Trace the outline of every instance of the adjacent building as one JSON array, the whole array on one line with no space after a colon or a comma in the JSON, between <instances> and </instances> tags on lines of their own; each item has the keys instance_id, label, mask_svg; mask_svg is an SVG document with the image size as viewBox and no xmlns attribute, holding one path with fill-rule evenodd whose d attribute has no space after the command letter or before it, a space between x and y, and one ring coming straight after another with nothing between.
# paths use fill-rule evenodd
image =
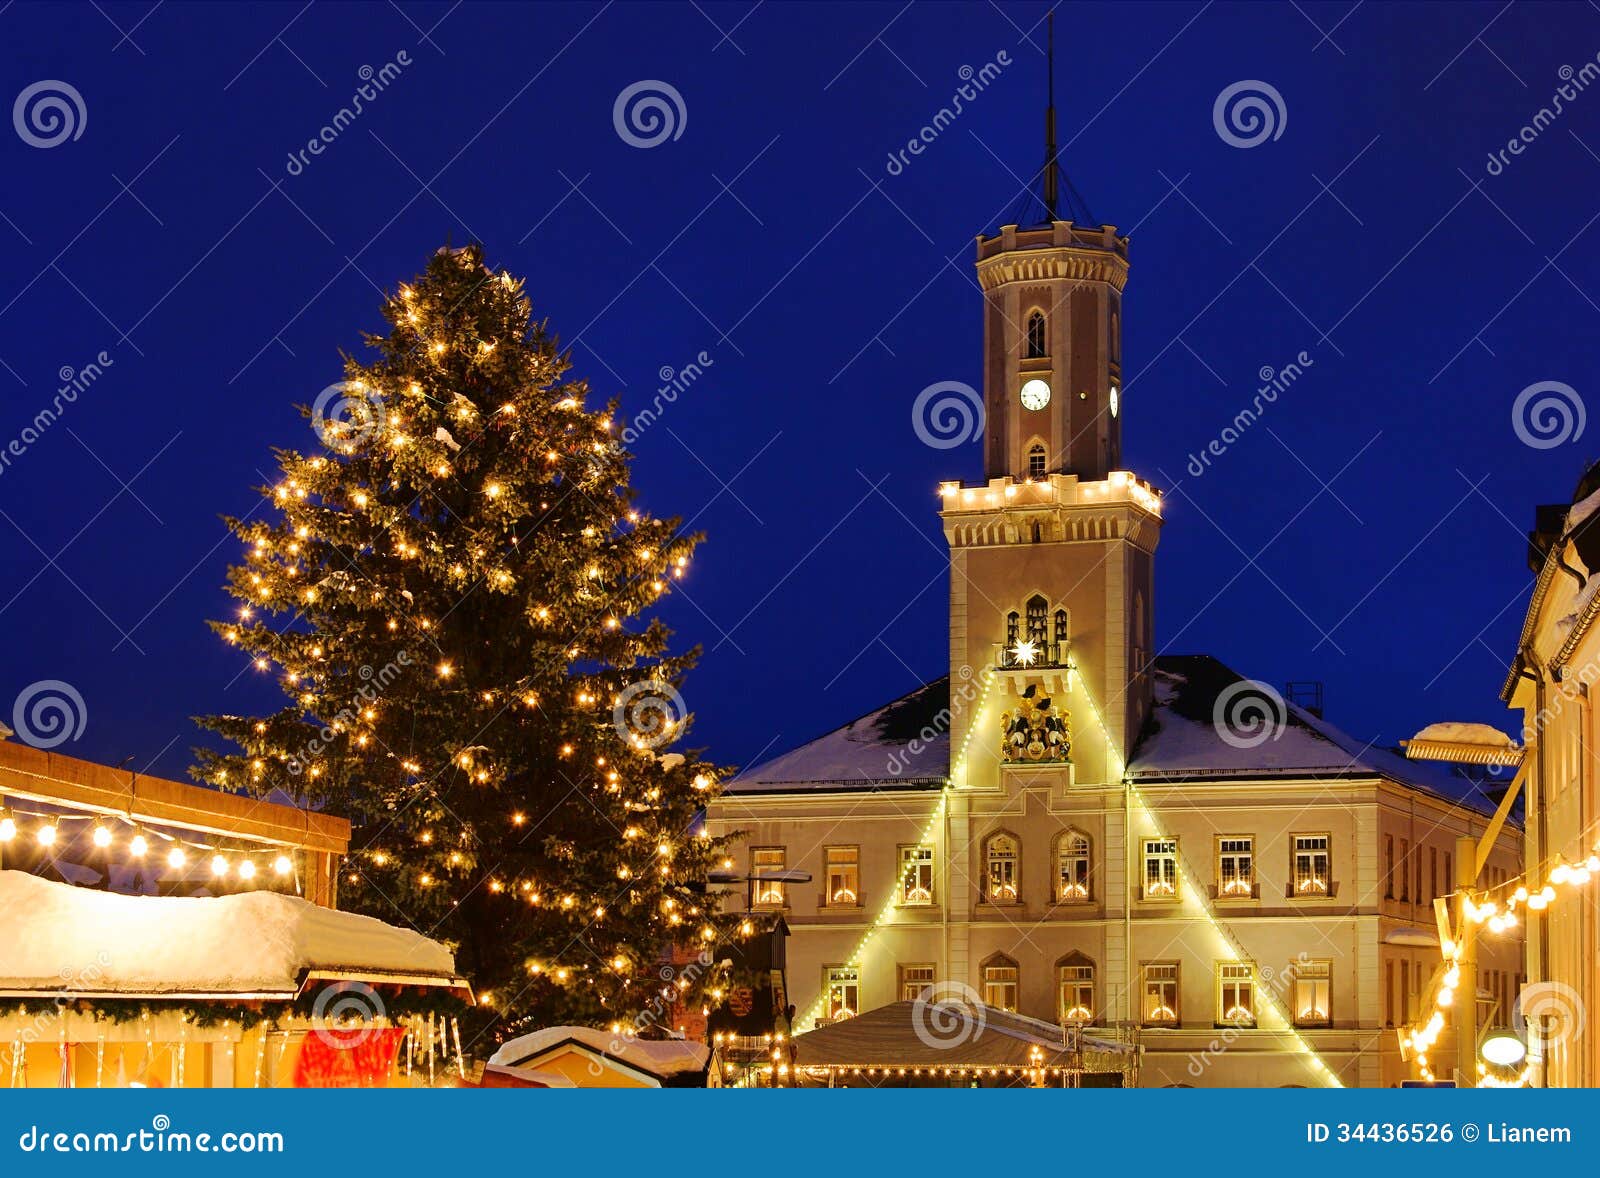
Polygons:
<instances>
[{"instance_id":1,"label":"adjacent building","mask_svg":"<svg viewBox=\"0 0 1600 1178\"><path fill-rule=\"evenodd\" d=\"M1594 466L1581 479L1570 504L1541 507L1530 539L1529 564L1537 576L1514 661L1502 694L1508 704L1522 713L1527 766L1526 895L1551 891L1547 906L1526 910L1528 987L1525 1026L1535 1082L1561 1087L1593 1087L1600 1083L1600 1038L1584 1029L1597 1010L1597 963L1600 959L1600 920L1588 881L1599 874L1596 783L1599 740L1592 692L1600 673L1600 524L1600 466Z\"/></svg>"}]
</instances>

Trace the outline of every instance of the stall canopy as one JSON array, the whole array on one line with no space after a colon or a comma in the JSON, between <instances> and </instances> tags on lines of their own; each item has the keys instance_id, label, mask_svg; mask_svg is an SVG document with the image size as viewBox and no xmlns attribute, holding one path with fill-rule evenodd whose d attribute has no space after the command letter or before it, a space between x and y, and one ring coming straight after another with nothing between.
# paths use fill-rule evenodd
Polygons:
<instances>
[{"instance_id":1,"label":"stall canopy","mask_svg":"<svg viewBox=\"0 0 1600 1178\"><path fill-rule=\"evenodd\" d=\"M1133 1044L1087 1030L1078 1037L1077 1051L1071 1048L1064 1028L977 1003L926 1003L901 1000L796 1036L796 1065L802 1069L839 1069L844 1068L1009 1070L1034 1068L1101 1071L1124 1070L1137 1049Z\"/></svg>"},{"instance_id":2,"label":"stall canopy","mask_svg":"<svg viewBox=\"0 0 1600 1178\"><path fill-rule=\"evenodd\" d=\"M293 999L312 981L335 979L464 989L449 948L420 934L367 917L324 908L297 897L264 891L202 898L131 896L77 888L14 871L0 871L0 995L69 994L77 998L145 996L161 998Z\"/></svg>"},{"instance_id":3,"label":"stall canopy","mask_svg":"<svg viewBox=\"0 0 1600 1178\"><path fill-rule=\"evenodd\" d=\"M578 1026L557 1026L539 1030L505 1042L490 1059L489 1066L555 1072L565 1076L579 1087L703 1087L710 1050L705 1044L676 1039L646 1040L637 1038L627 1031L610 1031Z\"/></svg>"}]
</instances>

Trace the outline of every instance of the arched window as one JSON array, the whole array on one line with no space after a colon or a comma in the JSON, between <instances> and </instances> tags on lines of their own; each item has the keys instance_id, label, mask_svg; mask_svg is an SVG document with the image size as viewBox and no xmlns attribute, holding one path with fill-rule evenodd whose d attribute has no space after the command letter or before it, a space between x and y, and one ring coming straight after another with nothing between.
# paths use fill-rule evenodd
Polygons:
<instances>
[{"instance_id":1,"label":"arched window","mask_svg":"<svg viewBox=\"0 0 1600 1178\"><path fill-rule=\"evenodd\" d=\"M1058 995L1058 1017L1062 1023L1090 1023L1095 1019L1097 1010L1094 962L1082 953L1075 951L1061 958L1057 965Z\"/></svg>"},{"instance_id":2,"label":"arched window","mask_svg":"<svg viewBox=\"0 0 1600 1178\"><path fill-rule=\"evenodd\" d=\"M992 903L1015 903L1019 897L1019 841L1009 833L1001 832L990 836L985 844L985 895Z\"/></svg>"},{"instance_id":3,"label":"arched window","mask_svg":"<svg viewBox=\"0 0 1600 1178\"><path fill-rule=\"evenodd\" d=\"M1110 360L1114 363L1120 363L1120 319L1119 312L1113 308L1110 316L1109 341Z\"/></svg>"},{"instance_id":4,"label":"arched window","mask_svg":"<svg viewBox=\"0 0 1600 1178\"><path fill-rule=\"evenodd\" d=\"M986 1005L1010 1012L1016 1012L1018 1008L1019 990L1019 970L1015 961L1003 955L997 955L986 962L983 967L983 1000Z\"/></svg>"},{"instance_id":5,"label":"arched window","mask_svg":"<svg viewBox=\"0 0 1600 1178\"><path fill-rule=\"evenodd\" d=\"M1035 310L1029 315L1027 326L1026 358L1042 358L1048 356L1047 343L1047 325L1045 316L1042 311Z\"/></svg>"},{"instance_id":6,"label":"arched window","mask_svg":"<svg viewBox=\"0 0 1600 1178\"><path fill-rule=\"evenodd\" d=\"M1047 453L1043 444L1036 442L1029 448L1027 459L1028 475L1029 479L1043 479L1047 473Z\"/></svg>"},{"instance_id":7,"label":"arched window","mask_svg":"<svg viewBox=\"0 0 1600 1178\"><path fill-rule=\"evenodd\" d=\"M1048 603L1042 596L1036 595L1026 602L1026 638L1042 652L1048 640L1047 625Z\"/></svg>"},{"instance_id":8,"label":"arched window","mask_svg":"<svg viewBox=\"0 0 1600 1178\"><path fill-rule=\"evenodd\" d=\"M1020 615L1015 611L1010 611L1007 616L1006 643L1007 652L1013 650L1019 639L1019 631Z\"/></svg>"},{"instance_id":9,"label":"arched window","mask_svg":"<svg viewBox=\"0 0 1600 1178\"><path fill-rule=\"evenodd\" d=\"M1054 643L1053 660L1057 665L1066 664L1070 639L1069 632L1069 620L1067 612L1061 608L1054 613L1053 637Z\"/></svg>"},{"instance_id":10,"label":"arched window","mask_svg":"<svg viewBox=\"0 0 1600 1178\"><path fill-rule=\"evenodd\" d=\"M1068 830L1057 839L1056 898L1058 902L1084 902L1091 898L1091 845L1088 836L1076 830Z\"/></svg>"}]
</instances>

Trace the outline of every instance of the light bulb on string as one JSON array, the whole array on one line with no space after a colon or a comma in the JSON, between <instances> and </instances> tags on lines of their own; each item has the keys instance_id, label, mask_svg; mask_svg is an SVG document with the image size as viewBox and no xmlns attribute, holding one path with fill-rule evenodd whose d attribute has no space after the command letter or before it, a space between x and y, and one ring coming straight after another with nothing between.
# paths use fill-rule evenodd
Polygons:
<instances>
[{"instance_id":1,"label":"light bulb on string","mask_svg":"<svg viewBox=\"0 0 1600 1178\"><path fill-rule=\"evenodd\" d=\"M169 852L167 856L167 862L169 866L175 870L181 869L186 866L187 860L186 852L180 847L174 847Z\"/></svg>"},{"instance_id":2,"label":"light bulb on string","mask_svg":"<svg viewBox=\"0 0 1600 1178\"><path fill-rule=\"evenodd\" d=\"M224 877L228 874L229 866L227 859L223 856L219 854L214 856L211 861L211 866L212 874L219 878Z\"/></svg>"},{"instance_id":3,"label":"light bulb on string","mask_svg":"<svg viewBox=\"0 0 1600 1178\"><path fill-rule=\"evenodd\" d=\"M0 842L9 842L15 838L17 831L15 821L8 813L0 812Z\"/></svg>"},{"instance_id":4,"label":"light bulb on string","mask_svg":"<svg viewBox=\"0 0 1600 1178\"><path fill-rule=\"evenodd\" d=\"M54 845L57 837L57 827L52 823L47 822L39 828L36 834L36 839L39 845L47 847Z\"/></svg>"},{"instance_id":5,"label":"light bulb on string","mask_svg":"<svg viewBox=\"0 0 1600 1178\"><path fill-rule=\"evenodd\" d=\"M103 849L110 846L112 839L111 831L107 827L97 824L94 828L92 834L92 840L95 847Z\"/></svg>"},{"instance_id":6,"label":"light bulb on string","mask_svg":"<svg viewBox=\"0 0 1600 1178\"><path fill-rule=\"evenodd\" d=\"M133 857L140 858L148 852L148 841L142 832L136 828L135 833L129 842L129 852Z\"/></svg>"}]
</instances>

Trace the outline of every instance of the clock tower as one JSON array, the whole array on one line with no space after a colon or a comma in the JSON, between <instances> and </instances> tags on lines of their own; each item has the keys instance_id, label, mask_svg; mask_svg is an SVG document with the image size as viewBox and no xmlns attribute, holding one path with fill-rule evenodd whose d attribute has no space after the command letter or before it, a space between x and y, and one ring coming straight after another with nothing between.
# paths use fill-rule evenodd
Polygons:
<instances>
[{"instance_id":1,"label":"clock tower","mask_svg":"<svg viewBox=\"0 0 1600 1178\"><path fill-rule=\"evenodd\" d=\"M1152 703L1154 555L1162 522L1159 493L1122 466L1121 310L1128 269L1128 240L1093 217L1058 165L1052 96L1046 112L1046 153L1039 186L1015 222L976 239L976 272L982 294L985 422L983 483L942 485L942 520L951 551L951 684L982 681L967 708L952 706L952 781L970 796L1016 797L1017 792L1117 790Z\"/></svg>"},{"instance_id":2,"label":"clock tower","mask_svg":"<svg viewBox=\"0 0 1600 1178\"><path fill-rule=\"evenodd\" d=\"M1012 224L977 240L977 276L984 298L985 476L1040 479L1049 474L1075 474L1085 480L1101 480L1121 465L1121 300L1128 273L1128 242L1110 225L1085 226L1053 217L1027 229Z\"/></svg>"}]
</instances>

